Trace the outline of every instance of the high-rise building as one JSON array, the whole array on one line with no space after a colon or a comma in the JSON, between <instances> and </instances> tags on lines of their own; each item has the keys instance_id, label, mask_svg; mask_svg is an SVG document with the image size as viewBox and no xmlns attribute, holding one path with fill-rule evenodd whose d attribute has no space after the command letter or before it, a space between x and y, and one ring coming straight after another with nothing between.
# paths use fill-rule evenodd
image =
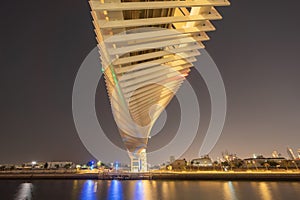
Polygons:
<instances>
[{"instance_id":1,"label":"high-rise building","mask_svg":"<svg viewBox=\"0 0 300 200\"><path fill-rule=\"evenodd\" d=\"M209 20L218 20L222 18L213 6L229 6L228 0L166 1L162 0L155 1L133 0L94 0L90 3L95 31L102 63L102 70L105 76L105 80L114 118L118 126L120 134L131 159L131 171L147 171L146 149L151 129L159 116L171 100L189 73L191 68L196 60L195 56L200 54L198 49L204 48L203 41L209 40L206 32L216 30Z\"/></svg>"}]
</instances>

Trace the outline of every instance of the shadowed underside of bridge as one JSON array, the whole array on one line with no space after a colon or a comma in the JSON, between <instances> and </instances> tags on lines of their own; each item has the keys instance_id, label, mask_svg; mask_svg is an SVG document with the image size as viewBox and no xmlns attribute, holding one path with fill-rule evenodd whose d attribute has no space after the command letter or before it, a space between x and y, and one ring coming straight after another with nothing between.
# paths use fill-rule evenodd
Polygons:
<instances>
[{"instance_id":1,"label":"shadowed underside of bridge","mask_svg":"<svg viewBox=\"0 0 300 200\"><path fill-rule=\"evenodd\" d=\"M215 30L210 20L218 20L222 18L214 6L227 6L231 3L226 0L195 0L171 1L109 0L89 1L91 7L94 26L102 63L102 69L105 75L105 79L114 117L119 129L120 134L132 160L131 166L133 171L147 171L146 150L150 131L156 120L171 100L190 71L196 56L200 54L198 49L204 48L203 41L209 40L206 32Z\"/></svg>"}]
</instances>

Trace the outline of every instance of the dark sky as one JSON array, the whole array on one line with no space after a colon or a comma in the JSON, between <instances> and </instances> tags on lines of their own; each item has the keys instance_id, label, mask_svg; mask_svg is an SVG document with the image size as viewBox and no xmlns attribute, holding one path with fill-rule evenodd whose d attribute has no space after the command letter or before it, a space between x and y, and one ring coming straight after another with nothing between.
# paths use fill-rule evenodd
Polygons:
<instances>
[{"instance_id":1,"label":"dark sky","mask_svg":"<svg viewBox=\"0 0 300 200\"><path fill-rule=\"evenodd\" d=\"M30 0L26 1L5 1L1 3L1 53L1 110L0 163L19 162L35 160L68 160L82 162L93 158L85 149L76 133L72 115L72 90L75 77L81 63L85 57L96 45L95 35L93 31L88 3L84 0L67 0L37 1ZM299 10L300 2L292 0L278 1L270 0L258 1L260 0L236 1L232 0L232 6L218 9L225 19L214 23L218 31L209 34L211 41L205 43L208 51L215 61L223 77L228 97L228 110L226 123L221 137L211 154L214 158L225 150L238 153L241 157L251 156L252 153L261 153L267 156L275 149L286 155L286 147L300 148L300 92L299 88L300 84L300 33ZM190 80L196 82L192 72Z\"/></svg>"}]
</instances>

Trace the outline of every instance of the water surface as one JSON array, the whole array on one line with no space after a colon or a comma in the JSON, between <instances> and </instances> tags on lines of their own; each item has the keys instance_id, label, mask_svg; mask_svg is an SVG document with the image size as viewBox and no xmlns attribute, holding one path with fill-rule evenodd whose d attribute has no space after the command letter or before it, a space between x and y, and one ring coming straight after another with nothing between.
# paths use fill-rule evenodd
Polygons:
<instances>
[{"instance_id":1,"label":"water surface","mask_svg":"<svg viewBox=\"0 0 300 200\"><path fill-rule=\"evenodd\" d=\"M226 200L253 199L273 200L280 199L300 199L300 182L272 182L238 181L172 181L152 180L122 181L114 180L110 181L96 180L35 180L28 182L17 180L0 180L0 199L7 200L11 199L20 200L28 199L35 200L73 200L77 199L88 200L104 199L127 200L138 199L136 200L179 199L185 199L189 200L198 199L222 199Z\"/></svg>"}]
</instances>

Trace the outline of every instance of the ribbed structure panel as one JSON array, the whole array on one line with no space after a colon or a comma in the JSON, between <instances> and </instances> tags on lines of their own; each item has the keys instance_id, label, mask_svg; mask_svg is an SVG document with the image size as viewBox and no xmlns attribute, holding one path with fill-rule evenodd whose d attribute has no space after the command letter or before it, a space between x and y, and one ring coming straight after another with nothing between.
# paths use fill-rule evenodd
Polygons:
<instances>
[{"instance_id":1,"label":"ribbed structure panel","mask_svg":"<svg viewBox=\"0 0 300 200\"><path fill-rule=\"evenodd\" d=\"M90 1L94 26L100 54L108 92L115 120L119 128L122 138L131 158L139 159L147 147L148 138L152 127L159 116L171 100L189 72L199 53L198 49L204 48L203 41L209 40L206 32L216 30L209 20L218 20L222 18L214 6L227 6L231 4L226 0L207 0L159 1L121 0L102 0L100 1Z\"/></svg>"}]
</instances>

